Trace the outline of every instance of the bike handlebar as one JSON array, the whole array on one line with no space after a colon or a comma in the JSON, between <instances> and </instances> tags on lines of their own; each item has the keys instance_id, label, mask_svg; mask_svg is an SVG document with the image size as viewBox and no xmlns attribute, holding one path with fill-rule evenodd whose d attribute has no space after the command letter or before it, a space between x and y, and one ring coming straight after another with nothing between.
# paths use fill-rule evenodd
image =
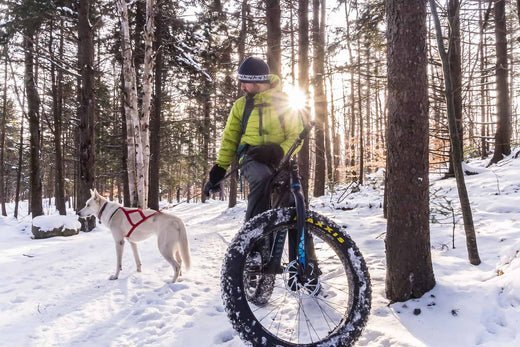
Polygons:
<instances>
[{"instance_id":1,"label":"bike handlebar","mask_svg":"<svg viewBox=\"0 0 520 347\"><path fill-rule=\"evenodd\" d=\"M276 171L279 171L291 158L295 150L300 146L307 136L312 128L315 126L315 122L310 122L308 126L304 128L295 141L284 156L280 162Z\"/></svg>"}]
</instances>

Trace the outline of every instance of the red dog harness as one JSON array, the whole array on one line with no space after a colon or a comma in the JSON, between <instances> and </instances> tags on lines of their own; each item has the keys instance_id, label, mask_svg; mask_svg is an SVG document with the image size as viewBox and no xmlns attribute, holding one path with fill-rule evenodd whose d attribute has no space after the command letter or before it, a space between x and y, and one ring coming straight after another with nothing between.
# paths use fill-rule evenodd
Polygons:
<instances>
[{"instance_id":1,"label":"red dog harness","mask_svg":"<svg viewBox=\"0 0 520 347\"><path fill-rule=\"evenodd\" d=\"M146 217L143 211L143 210L135 208L131 209L122 207L118 208L124 213L127 219L131 226L130 230L129 231L126 236L126 237L130 237L130 236L137 227L148 219L160 213L159 211L155 211L151 214L147 216ZM134 222L131 217L131 214L135 214L133 213L137 213L139 214L138 219Z\"/></svg>"}]
</instances>

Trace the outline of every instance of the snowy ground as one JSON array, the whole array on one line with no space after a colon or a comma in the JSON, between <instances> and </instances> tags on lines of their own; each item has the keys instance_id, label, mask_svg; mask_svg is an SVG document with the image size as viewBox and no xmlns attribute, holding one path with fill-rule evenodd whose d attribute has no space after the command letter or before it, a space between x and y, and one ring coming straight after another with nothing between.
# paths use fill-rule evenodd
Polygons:
<instances>
[{"instance_id":1,"label":"snowy ground","mask_svg":"<svg viewBox=\"0 0 520 347\"><path fill-rule=\"evenodd\" d=\"M228 243L242 223L245 203L228 210L225 202L211 201L206 204L182 204L171 210L187 223L192 257L192 268L179 283L170 284L171 268L160 256L153 238L140 244L144 272L136 273L129 247L125 252L122 272L118 281L108 281L115 268L115 251L111 234L101 224L91 233L81 233L77 236L36 240L31 239L30 218L15 221L12 217L0 217L0 346L244 346L227 320L220 297L219 278L221 262ZM501 165L485 169L485 162L475 161L470 164L479 174L466 177L478 238L481 266L473 266L468 263L463 227L458 224L455 231L455 250L451 246L452 225L433 223L431 229L432 255L437 286L421 299L390 305L384 295L385 264L384 243L385 221L382 216L380 191L367 187L340 199L341 189L336 195L313 200L312 207L346 227L364 254L372 279L373 295L371 316L357 346L520 346L520 159L507 158ZM444 180L433 183L432 191L437 191L433 206L436 221L445 221L439 211L438 203L458 205L454 180Z\"/></svg>"}]
</instances>

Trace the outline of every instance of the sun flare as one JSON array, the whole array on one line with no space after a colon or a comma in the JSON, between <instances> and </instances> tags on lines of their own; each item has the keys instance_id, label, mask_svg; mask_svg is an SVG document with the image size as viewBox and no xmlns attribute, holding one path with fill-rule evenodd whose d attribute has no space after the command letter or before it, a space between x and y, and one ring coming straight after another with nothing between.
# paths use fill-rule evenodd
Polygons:
<instances>
[{"instance_id":1,"label":"sun flare","mask_svg":"<svg viewBox=\"0 0 520 347\"><path fill-rule=\"evenodd\" d=\"M300 88L290 85L286 87L286 91L288 98L289 107L294 110L301 110L305 108L306 100L306 95Z\"/></svg>"}]
</instances>

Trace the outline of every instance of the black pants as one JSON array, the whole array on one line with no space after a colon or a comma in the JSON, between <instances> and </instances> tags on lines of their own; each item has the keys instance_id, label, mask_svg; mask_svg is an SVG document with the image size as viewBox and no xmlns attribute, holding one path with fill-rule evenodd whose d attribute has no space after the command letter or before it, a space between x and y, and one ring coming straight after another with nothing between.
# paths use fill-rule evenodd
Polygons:
<instances>
[{"instance_id":1,"label":"black pants","mask_svg":"<svg viewBox=\"0 0 520 347\"><path fill-rule=\"evenodd\" d=\"M259 214L268 210L271 206L269 184L272 178L273 170L268 165L249 159L246 154L241 170L243 176L247 179L249 187L248 203L245 220L247 221Z\"/></svg>"},{"instance_id":2,"label":"black pants","mask_svg":"<svg viewBox=\"0 0 520 347\"><path fill-rule=\"evenodd\" d=\"M294 198L288 186L281 189L275 189L271 195L271 190L269 186L272 177L273 171L270 167L262 163L248 159L246 154L241 170L243 175L248 181L250 191L248 197L248 204L245 219L247 221L259 214L264 212L273 207L289 207L294 206ZM314 246L312 237L310 233L306 233L306 244L307 252L309 256L309 260L316 260ZM290 250L295 250L298 241L296 238L297 232L291 232L289 235ZM294 258L293 253L290 258Z\"/></svg>"}]
</instances>

